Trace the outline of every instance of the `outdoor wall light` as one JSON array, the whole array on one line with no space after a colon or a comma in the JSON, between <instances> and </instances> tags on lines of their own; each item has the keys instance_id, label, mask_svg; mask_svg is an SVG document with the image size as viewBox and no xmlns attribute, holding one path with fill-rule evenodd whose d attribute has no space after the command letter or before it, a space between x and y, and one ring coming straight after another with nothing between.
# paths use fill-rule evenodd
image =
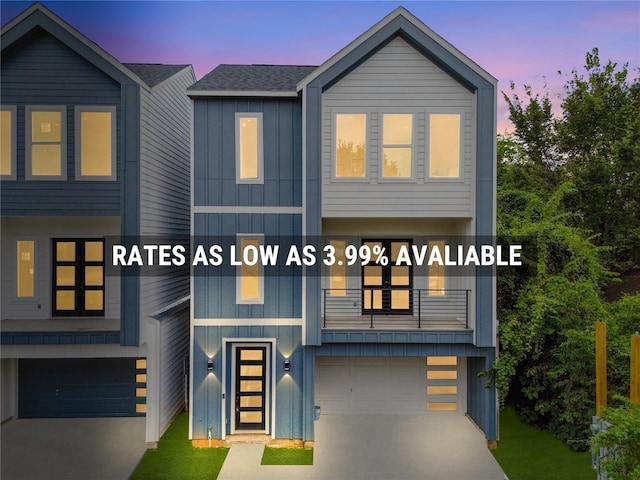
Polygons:
<instances>
[{"instance_id":1,"label":"outdoor wall light","mask_svg":"<svg viewBox=\"0 0 640 480\"><path fill-rule=\"evenodd\" d=\"M207 372L209 373L213 373L214 365L212 357L207 360Z\"/></svg>"},{"instance_id":2,"label":"outdoor wall light","mask_svg":"<svg viewBox=\"0 0 640 480\"><path fill-rule=\"evenodd\" d=\"M285 359L284 362L284 370L285 374L286 374L290 373L291 365L290 359Z\"/></svg>"}]
</instances>

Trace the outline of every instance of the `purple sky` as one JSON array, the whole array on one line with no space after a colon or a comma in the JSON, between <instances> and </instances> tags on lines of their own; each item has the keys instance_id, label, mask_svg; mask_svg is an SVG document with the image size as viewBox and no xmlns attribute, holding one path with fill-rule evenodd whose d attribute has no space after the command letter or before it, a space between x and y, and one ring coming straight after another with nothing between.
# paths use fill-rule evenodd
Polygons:
<instances>
[{"instance_id":1,"label":"purple sky","mask_svg":"<svg viewBox=\"0 0 640 480\"><path fill-rule=\"evenodd\" d=\"M43 1L45 5L122 62L191 63L198 79L221 63L258 63L319 65L395 8L400 3L382 2L153 2ZM530 83L539 91L546 81L552 96L561 92L566 76L573 68L582 69L586 52L598 46L602 61L628 62L633 70L640 66L640 2L431 2L409 1L402 4L431 28L500 80L499 89L507 91L512 80L519 86ZM3 25L32 3L1 0L0 12ZM498 132L511 128L505 103L500 95L498 102Z\"/></svg>"}]
</instances>

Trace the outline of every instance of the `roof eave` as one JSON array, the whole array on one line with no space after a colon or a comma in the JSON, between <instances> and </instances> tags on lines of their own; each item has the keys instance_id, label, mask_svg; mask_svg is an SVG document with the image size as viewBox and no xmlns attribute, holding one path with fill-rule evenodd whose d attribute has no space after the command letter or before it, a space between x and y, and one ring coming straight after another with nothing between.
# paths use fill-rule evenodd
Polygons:
<instances>
[{"instance_id":1,"label":"roof eave","mask_svg":"<svg viewBox=\"0 0 640 480\"><path fill-rule=\"evenodd\" d=\"M282 97L291 98L299 96L297 91L272 91L250 90L187 90L187 94L192 97Z\"/></svg>"}]
</instances>

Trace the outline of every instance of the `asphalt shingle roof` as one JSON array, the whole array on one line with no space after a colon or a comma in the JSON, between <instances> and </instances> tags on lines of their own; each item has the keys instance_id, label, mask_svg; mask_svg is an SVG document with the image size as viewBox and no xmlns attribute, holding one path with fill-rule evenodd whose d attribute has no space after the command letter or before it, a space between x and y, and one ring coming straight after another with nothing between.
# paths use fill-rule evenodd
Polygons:
<instances>
[{"instance_id":1,"label":"asphalt shingle roof","mask_svg":"<svg viewBox=\"0 0 640 480\"><path fill-rule=\"evenodd\" d=\"M170 77L179 71L189 66L190 65L175 65L126 63L123 65L143 80L149 87L153 87Z\"/></svg>"},{"instance_id":2,"label":"asphalt shingle roof","mask_svg":"<svg viewBox=\"0 0 640 480\"><path fill-rule=\"evenodd\" d=\"M192 91L223 91L227 90L234 91L288 91L295 92L297 83L315 70L317 66L285 65L241 65L221 64L189 88Z\"/></svg>"}]
</instances>

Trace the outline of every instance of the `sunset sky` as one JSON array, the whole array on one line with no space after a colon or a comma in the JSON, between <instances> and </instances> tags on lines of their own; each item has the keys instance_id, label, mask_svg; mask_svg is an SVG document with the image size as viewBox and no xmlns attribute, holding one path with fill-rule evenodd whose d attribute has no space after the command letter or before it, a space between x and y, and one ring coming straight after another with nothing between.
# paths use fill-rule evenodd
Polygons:
<instances>
[{"instance_id":1,"label":"sunset sky","mask_svg":"<svg viewBox=\"0 0 640 480\"><path fill-rule=\"evenodd\" d=\"M191 63L198 79L221 63L302 64L319 65L398 6L399 2L157 2L43 1L46 6L122 62L159 63ZM409 1L402 4L421 20L498 79L500 90L508 91L510 82L533 85L539 91L546 82L552 96L561 93L567 75L574 67L581 72L586 52L598 46L601 59L630 64L631 69L640 67L640 2L433 2ZM3 25L32 3L2 1L0 7L1 20ZM505 103L500 95L498 102L498 132L511 128Z\"/></svg>"}]
</instances>

